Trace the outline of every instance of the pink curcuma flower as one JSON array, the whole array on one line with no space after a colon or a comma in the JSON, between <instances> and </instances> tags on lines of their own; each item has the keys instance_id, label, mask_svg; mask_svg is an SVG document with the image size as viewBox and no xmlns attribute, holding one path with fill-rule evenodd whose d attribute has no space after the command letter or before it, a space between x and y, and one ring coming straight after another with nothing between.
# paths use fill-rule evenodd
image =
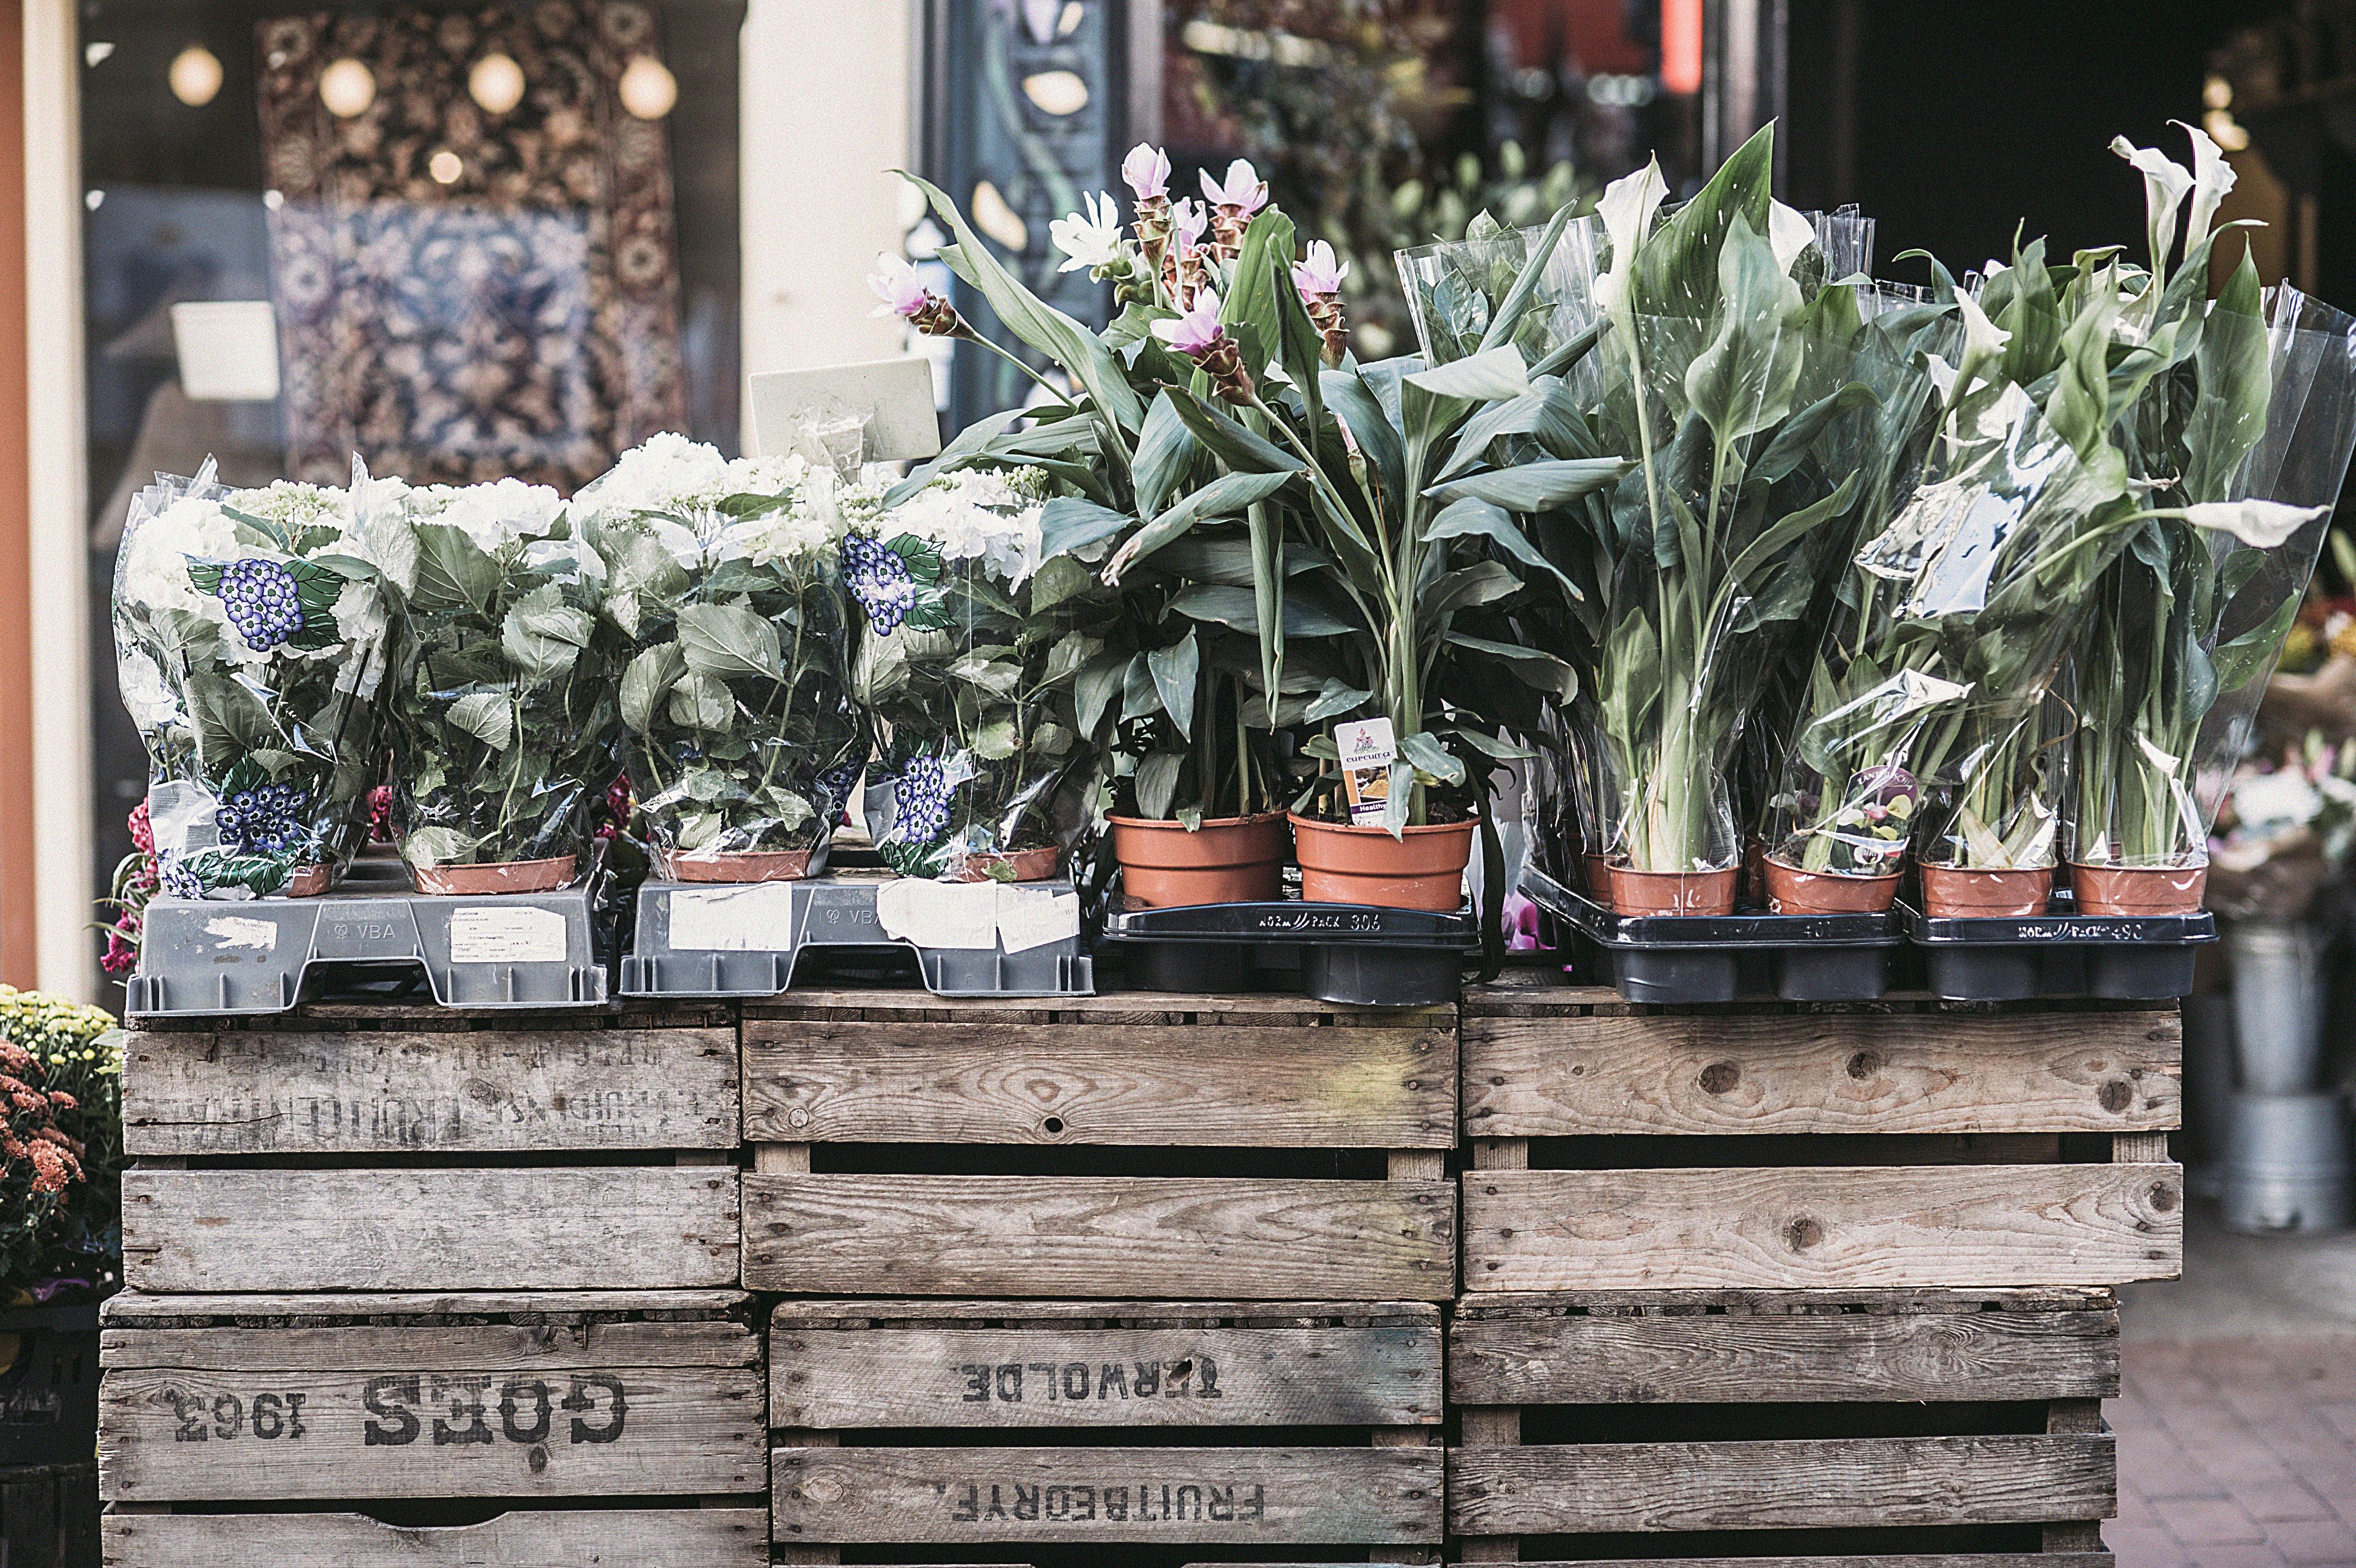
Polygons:
<instances>
[{"instance_id":1,"label":"pink curcuma flower","mask_svg":"<svg viewBox=\"0 0 2356 1568\"><path fill-rule=\"evenodd\" d=\"M1162 342L1177 351L1198 359L1208 353L1226 338L1219 318L1221 301L1215 291L1205 288L1198 293L1191 307L1175 319L1153 321L1151 330Z\"/></svg>"},{"instance_id":2,"label":"pink curcuma flower","mask_svg":"<svg viewBox=\"0 0 2356 1568\"><path fill-rule=\"evenodd\" d=\"M1167 197L1172 166L1166 152L1141 142L1127 155L1121 166L1121 176L1140 201Z\"/></svg>"},{"instance_id":3,"label":"pink curcuma flower","mask_svg":"<svg viewBox=\"0 0 2356 1568\"><path fill-rule=\"evenodd\" d=\"M1269 203L1269 188L1248 160L1237 159L1230 166L1224 182L1214 180L1207 169L1199 177L1205 199L1216 208L1234 208L1244 219L1255 214Z\"/></svg>"},{"instance_id":4,"label":"pink curcuma flower","mask_svg":"<svg viewBox=\"0 0 2356 1568\"><path fill-rule=\"evenodd\" d=\"M1337 260L1333 245L1323 241L1313 241L1307 246L1304 259L1291 267L1291 277L1304 301L1339 294L1349 271L1349 263Z\"/></svg>"},{"instance_id":5,"label":"pink curcuma flower","mask_svg":"<svg viewBox=\"0 0 2356 1568\"><path fill-rule=\"evenodd\" d=\"M905 258L887 252L879 253L877 271L869 277L870 287L884 303L873 314L876 316L896 315L912 320L923 310L930 295L919 274Z\"/></svg>"},{"instance_id":6,"label":"pink curcuma flower","mask_svg":"<svg viewBox=\"0 0 2356 1568\"><path fill-rule=\"evenodd\" d=\"M1171 221L1173 231L1179 239L1190 244L1199 242L1209 227L1209 213L1203 205L1184 198L1178 198L1171 206Z\"/></svg>"}]
</instances>

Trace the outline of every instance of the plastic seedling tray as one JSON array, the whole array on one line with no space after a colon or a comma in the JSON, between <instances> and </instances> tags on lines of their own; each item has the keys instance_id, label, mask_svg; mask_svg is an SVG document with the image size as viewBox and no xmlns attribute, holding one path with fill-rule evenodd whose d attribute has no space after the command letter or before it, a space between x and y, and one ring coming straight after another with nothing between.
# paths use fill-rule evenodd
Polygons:
<instances>
[{"instance_id":1,"label":"plastic seedling tray","mask_svg":"<svg viewBox=\"0 0 2356 1568\"><path fill-rule=\"evenodd\" d=\"M1932 918L1912 904L1901 903L1908 936L1925 956L1930 992L1946 1001L1993 1001L2078 997L2122 1000L2169 1000L2192 991L2196 947L2217 940L2213 916L2209 913L2152 917L2115 917L2075 914L2063 893L2048 914L2031 918Z\"/></svg>"},{"instance_id":2,"label":"plastic seedling tray","mask_svg":"<svg viewBox=\"0 0 2356 1568\"><path fill-rule=\"evenodd\" d=\"M1558 933L1571 936L1581 970L1593 980L1609 982L1626 1001L1665 1004L1729 1002L1746 994L1772 994L1793 1001L1868 1001L1880 998L1889 988L1891 961L1904 948L1905 934L1898 914L1791 915L1741 912L1728 916L1622 917L1530 866L1522 873L1521 890L1556 920Z\"/></svg>"},{"instance_id":3,"label":"plastic seedling tray","mask_svg":"<svg viewBox=\"0 0 2356 1568\"><path fill-rule=\"evenodd\" d=\"M1121 910L1117 888L1102 933L1104 941L1122 950L1132 989L1179 993L1211 993L1251 989L1296 991L1331 1004L1377 1006L1430 1006L1457 1000L1462 969L1480 946L1478 918L1468 910L1447 914L1376 907L1287 900Z\"/></svg>"},{"instance_id":4,"label":"plastic seedling tray","mask_svg":"<svg viewBox=\"0 0 2356 1568\"><path fill-rule=\"evenodd\" d=\"M1094 994L1093 961L1080 939L1079 897L1069 882L944 884L874 873L753 884L646 883L638 889L634 950L622 960L622 994L699 998L764 998L881 962L901 972L912 957L926 990L948 996L1049 996Z\"/></svg>"},{"instance_id":5,"label":"plastic seedling tray","mask_svg":"<svg viewBox=\"0 0 2356 1568\"><path fill-rule=\"evenodd\" d=\"M372 855L357 864L338 892L316 897L207 901L157 897L145 908L138 971L126 983L126 1012L133 1016L253 1015L284 1012L304 1000L422 973L439 1004L468 1008L544 1008L604 1005L609 973L595 951L594 895L586 886L542 893L470 897L414 894L398 861Z\"/></svg>"}]
</instances>

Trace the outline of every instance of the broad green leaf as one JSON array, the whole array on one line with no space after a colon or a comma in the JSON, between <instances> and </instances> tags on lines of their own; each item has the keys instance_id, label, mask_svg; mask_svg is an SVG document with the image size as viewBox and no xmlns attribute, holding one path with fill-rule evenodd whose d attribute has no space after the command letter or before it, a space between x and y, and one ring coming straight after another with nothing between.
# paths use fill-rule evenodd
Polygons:
<instances>
[{"instance_id":1,"label":"broad green leaf","mask_svg":"<svg viewBox=\"0 0 2356 1568\"><path fill-rule=\"evenodd\" d=\"M1301 459L1248 429L1232 417L1182 389L1172 388L1167 391L1183 423L1197 440L1229 467L1240 472L1258 474L1300 472L1304 467Z\"/></svg>"},{"instance_id":2,"label":"broad green leaf","mask_svg":"<svg viewBox=\"0 0 2356 1568\"><path fill-rule=\"evenodd\" d=\"M466 609L486 614L498 596L502 575L496 560L481 550L463 529L450 524L424 523L415 527L419 549L412 600L423 607L440 610Z\"/></svg>"},{"instance_id":3,"label":"broad green leaf","mask_svg":"<svg viewBox=\"0 0 2356 1568\"><path fill-rule=\"evenodd\" d=\"M1344 370L1323 371L1320 382L1327 404L1348 430L1373 471L1377 483L1396 503L1405 496L1405 455L1399 430L1376 393L1358 372Z\"/></svg>"},{"instance_id":4,"label":"broad green leaf","mask_svg":"<svg viewBox=\"0 0 2356 1568\"><path fill-rule=\"evenodd\" d=\"M1114 650L1097 653L1079 672L1075 682L1076 711L1082 732L1095 736L1107 708L1119 691L1135 656Z\"/></svg>"},{"instance_id":5,"label":"broad green leaf","mask_svg":"<svg viewBox=\"0 0 2356 1568\"><path fill-rule=\"evenodd\" d=\"M2278 656L2298 607L2297 597L2287 598L2266 620L2218 647L2212 657L2217 688L2222 692L2234 691L2269 671Z\"/></svg>"},{"instance_id":6,"label":"broad green leaf","mask_svg":"<svg viewBox=\"0 0 2356 1568\"><path fill-rule=\"evenodd\" d=\"M496 693L472 693L459 698L447 711L447 720L454 727L476 736L495 750L504 752L514 739L514 705L506 694Z\"/></svg>"},{"instance_id":7,"label":"broad green leaf","mask_svg":"<svg viewBox=\"0 0 2356 1568\"><path fill-rule=\"evenodd\" d=\"M1195 634L1191 628L1183 639L1175 645L1151 650L1146 654L1146 664L1162 707L1183 737L1191 741L1200 664L1199 650Z\"/></svg>"},{"instance_id":8,"label":"broad green leaf","mask_svg":"<svg viewBox=\"0 0 2356 1568\"><path fill-rule=\"evenodd\" d=\"M550 583L522 596L510 607L502 625L501 648L526 681L537 684L570 671L593 637L594 623L587 612L564 604L562 586Z\"/></svg>"},{"instance_id":9,"label":"broad green leaf","mask_svg":"<svg viewBox=\"0 0 2356 1568\"><path fill-rule=\"evenodd\" d=\"M1398 738L1400 753L1423 773L1448 784L1463 784L1468 775L1462 761L1449 753L1430 732L1419 731Z\"/></svg>"},{"instance_id":10,"label":"broad green leaf","mask_svg":"<svg viewBox=\"0 0 2356 1568\"><path fill-rule=\"evenodd\" d=\"M1258 637L1258 624L1254 591L1237 586L1194 583L1171 599L1169 608L1194 619L1222 625ZM1311 604L1289 597L1283 607L1285 634L1288 638L1332 636L1348 633L1356 628Z\"/></svg>"},{"instance_id":11,"label":"broad green leaf","mask_svg":"<svg viewBox=\"0 0 2356 1568\"><path fill-rule=\"evenodd\" d=\"M1468 497L1515 512L1533 513L1554 510L1617 483L1634 466L1624 458L1601 458L1538 461L1453 479L1425 491L1430 498L1450 503Z\"/></svg>"},{"instance_id":12,"label":"broad green leaf","mask_svg":"<svg viewBox=\"0 0 2356 1568\"><path fill-rule=\"evenodd\" d=\"M619 693L620 712L629 730L643 736L650 731L656 706L686 671L686 663L676 642L664 642L644 649L635 656L624 672Z\"/></svg>"},{"instance_id":13,"label":"broad green leaf","mask_svg":"<svg viewBox=\"0 0 2356 1568\"><path fill-rule=\"evenodd\" d=\"M782 654L776 628L756 612L742 604L699 604L681 607L678 614L679 645L689 669L718 677L782 679Z\"/></svg>"},{"instance_id":14,"label":"broad green leaf","mask_svg":"<svg viewBox=\"0 0 2356 1568\"><path fill-rule=\"evenodd\" d=\"M1520 352L1509 346L1490 349L1405 377L1407 383L1435 396L1477 402L1487 402L1527 396L1534 391Z\"/></svg>"},{"instance_id":15,"label":"broad green leaf","mask_svg":"<svg viewBox=\"0 0 2356 1568\"><path fill-rule=\"evenodd\" d=\"M1444 639L1450 644L1490 655L1501 660L1516 678L1536 688L1554 693L1561 702L1569 703L1578 695L1577 672L1567 663L1552 654L1451 630Z\"/></svg>"},{"instance_id":16,"label":"broad green leaf","mask_svg":"<svg viewBox=\"0 0 2356 1568\"><path fill-rule=\"evenodd\" d=\"M1124 514L1078 498L1056 497L1046 501L1040 511L1043 558L1055 557L1115 536L1135 520Z\"/></svg>"},{"instance_id":17,"label":"broad green leaf","mask_svg":"<svg viewBox=\"0 0 2356 1568\"><path fill-rule=\"evenodd\" d=\"M1426 528L1424 537L1428 542L1471 535L1490 538L1522 563L1550 574L1573 601L1585 597L1580 589L1532 543L1509 513L1490 502L1467 496L1444 507Z\"/></svg>"},{"instance_id":18,"label":"broad green leaf","mask_svg":"<svg viewBox=\"0 0 2356 1568\"><path fill-rule=\"evenodd\" d=\"M1205 519L1235 516L1253 503L1266 499L1295 478L1292 472L1276 473L1234 473L1224 475L1183 498L1143 527L1119 548L1107 573L1113 581Z\"/></svg>"},{"instance_id":19,"label":"broad green leaf","mask_svg":"<svg viewBox=\"0 0 2356 1568\"><path fill-rule=\"evenodd\" d=\"M1173 752L1154 752L1140 762L1135 778L1135 789L1140 811L1146 819L1168 821L1184 759L1183 754Z\"/></svg>"},{"instance_id":20,"label":"broad green leaf","mask_svg":"<svg viewBox=\"0 0 2356 1568\"><path fill-rule=\"evenodd\" d=\"M1139 512L1149 516L1164 509L1201 446L1180 416L1168 392L1159 392L1147 411L1135 456L1133 480Z\"/></svg>"}]
</instances>

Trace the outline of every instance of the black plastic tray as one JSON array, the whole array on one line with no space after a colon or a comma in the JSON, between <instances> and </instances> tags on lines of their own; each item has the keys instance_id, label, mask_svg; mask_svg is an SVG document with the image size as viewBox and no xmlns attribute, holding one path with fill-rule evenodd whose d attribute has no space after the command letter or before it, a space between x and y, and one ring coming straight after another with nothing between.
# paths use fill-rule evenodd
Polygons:
<instances>
[{"instance_id":1,"label":"black plastic tray","mask_svg":"<svg viewBox=\"0 0 2356 1568\"><path fill-rule=\"evenodd\" d=\"M1719 1003L1748 994L1771 994L1793 1001L1869 1001L1880 998L1890 987L1891 962L1905 948L1905 932L1897 914L1785 915L1744 912L1727 916L1622 917L1530 866L1523 871L1520 888L1570 937L1583 977L1612 984L1625 1001L1653 1003Z\"/></svg>"},{"instance_id":2,"label":"black plastic tray","mask_svg":"<svg viewBox=\"0 0 2356 1568\"><path fill-rule=\"evenodd\" d=\"M2078 997L2120 1000L2170 1000L2192 991L2196 948L2217 940L2213 916L2206 911L2180 916L2116 917L2077 914L2063 892L2047 915L2030 918L1933 918L1904 901L1899 910L1912 942L1924 954L1930 992L1944 1000L1994 1001Z\"/></svg>"},{"instance_id":3,"label":"black plastic tray","mask_svg":"<svg viewBox=\"0 0 2356 1568\"><path fill-rule=\"evenodd\" d=\"M1444 914L1376 907L1289 900L1122 910L1117 892L1104 920L1102 941L1122 956L1130 989L1184 993L1209 993L1259 989L1299 992L1327 1003L1376 1006L1429 1006L1457 1001L1462 970L1480 947L1478 918L1468 910Z\"/></svg>"}]
</instances>

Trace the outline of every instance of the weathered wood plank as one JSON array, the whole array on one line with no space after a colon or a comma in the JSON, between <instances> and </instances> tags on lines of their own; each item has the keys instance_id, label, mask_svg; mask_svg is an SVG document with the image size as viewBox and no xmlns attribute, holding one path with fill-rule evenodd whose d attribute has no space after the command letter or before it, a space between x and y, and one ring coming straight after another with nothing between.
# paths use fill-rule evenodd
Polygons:
<instances>
[{"instance_id":1,"label":"weathered wood plank","mask_svg":"<svg viewBox=\"0 0 2356 1568\"><path fill-rule=\"evenodd\" d=\"M1965 1401L2097 1400L2119 1392L2119 1325L2115 1312L1974 1312L1903 1315L1601 1316L1455 1321L1449 1333L1449 1400L1463 1405Z\"/></svg>"},{"instance_id":2,"label":"weathered wood plank","mask_svg":"<svg viewBox=\"0 0 2356 1568\"><path fill-rule=\"evenodd\" d=\"M768 1525L766 1509L668 1508L509 1512L474 1526L426 1528L388 1525L357 1513L110 1515L102 1522L109 1568L220 1568L226 1563L265 1563L272 1568L472 1568L493 1563L503 1568L766 1568Z\"/></svg>"},{"instance_id":3,"label":"weathered wood plank","mask_svg":"<svg viewBox=\"0 0 2356 1568\"><path fill-rule=\"evenodd\" d=\"M1441 1419L1440 1345L1437 1325L1396 1327L1209 1328L1079 1327L815 1329L779 1319L771 1332L770 1422L780 1427L840 1429L913 1426L1001 1429L1094 1426L1410 1425Z\"/></svg>"},{"instance_id":4,"label":"weathered wood plank","mask_svg":"<svg viewBox=\"0 0 2356 1568\"><path fill-rule=\"evenodd\" d=\"M749 1021L744 1025L745 1134L749 1141L1421 1148L1453 1147L1457 1079L1452 1030L1360 1025L1304 1028L900 1022Z\"/></svg>"},{"instance_id":5,"label":"weathered wood plank","mask_svg":"<svg viewBox=\"0 0 2356 1568\"><path fill-rule=\"evenodd\" d=\"M1442 1529L1443 1451L1436 1448L1246 1448L1151 1447L782 1448L772 1451L773 1517L777 1542L943 1543L1075 1542L1437 1544Z\"/></svg>"},{"instance_id":6,"label":"weathered wood plank","mask_svg":"<svg viewBox=\"0 0 2356 1568\"><path fill-rule=\"evenodd\" d=\"M2107 1552L2081 1552L1960 1553L1902 1555L1582 1560L1577 1563L1525 1563L1521 1568L2115 1568L2115 1558Z\"/></svg>"},{"instance_id":7,"label":"weathered wood plank","mask_svg":"<svg viewBox=\"0 0 2356 1568\"><path fill-rule=\"evenodd\" d=\"M2105 1518L2113 1511L2116 1476L2114 1440L2108 1435L1994 1434L1987 1435L1551 1445L1456 1450L1451 1455L1448 1492L1451 1532L1467 1536L1558 1533L1956 1525Z\"/></svg>"},{"instance_id":8,"label":"weathered wood plank","mask_svg":"<svg viewBox=\"0 0 2356 1568\"><path fill-rule=\"evenodd\" d=\"M150 1292L391 1290L649 1289L734 1286L738 1282L737 1173L733 1167L595 1166L580 1168L128 1171L123 1191L125 1273L132 1288Z\"/></svg>"},{"instance_id":9,"label":"weathered wood plank","mask_svg":"<svg viewBox=\"0 0 2356 1568\"><path fill-rule=\"evenodd\" d=\"M944 997L919 991L854 990L828 992L797 990L774 999L744 1003L741 1015L748 1022L768 1019L1042 1023L1057 1022L1122 1026L1168 1024L1284 1026L1312 1026L1329 1019L1380 1027L1454 1029L1458 1010L1447 1005L1412 1009L1331 1004L1298 995L1135 993L1044 998Z\"/></svg>"},{"instance_id":10,"label":"weathered wood plank","mask_svg":"<svg viewBox=\"0 0 2356 1568\"><path fill-rule=\"evenodd\" d=\"M582 1318L645 1312L717 1316L746 1305L751 1298L740 1290L709 1290L397 1293L155 1294L135 1291L120 1292L101 1305L101 1324L110 1326L199 1326L209 1320L235 1319L346 1320L376 1316L525 1316L532 1320Z\"/></svg>"},{"instance_id":11,"label":"weathered wood plank","mask_svg":"<svg viewBox=\"0 0 2356 1568\"><path fill-rule=\"evenodd\" d=\"M280 1330L107 1331L101 1395L100 1451L103 1495L111 1500L262 1501L287 1498L724 1494L760 1490L765 1440L758 1341L747 1327L726 1322L593 1324L573 1329L493 1325Z\"/></svg>"},{"instance_id":12,"label":"weathered wood plank","mask_svg":"<svg viewBox=\"0 0 2356 1568\"><path fill-rule=\"evenodd\" d=\"M1868 1133L2135 1132L2175 1127L2180 1117L2181 1022L2173 1011L2064 1014L1674 1015L1571 1018L1468 1016L1462 1025L1465 1131L1479 1136L1535 1137L1623 1133L1701 1134Z\"/></svg>"},{"instance_id":13,"label":"weathered wood plank","mask_svg":"<svg viewBox=\"0 0 2356 1568\"><path fill-rule=\"evenodd\" d=\"M785 1299L771 1308L773 1331L779 1328L980 1327L1309 1327L1332 1326L1343 1320L1353 1326L1438 1328L1440 1308L1431 1302L1378 1301L1055 1300L857 1297Z\"/></svg>"},{"instance_id":14,"label":"weathered wood plank","mask_svg":"<svg viewBox=\"0 0 2356 1568\"><path fill-rule=\"evenodd\" d=\"M123 1078L124 1146L133 1155L721 1148L736 1144L739 1097L734 1030L616 1029L591 1030L140 1033L128 1040Z\"/></svg>"},{"instance_id":15,"label":"weathered wood plank","mask_svg":"<svg viewBox=\"0 0 2356 1568\"><path fill-rule=\"evenodd\" d=\"M1454 1292L1454 1183L1237 1178L751 1175L744 1179L746 1287L787 1293L1130 1297L1145 1281L1171 1297L1295 1298L1308 1296L1447 1300Z\"/></svg>"},{"instance_id":16,"label":"weathered wood plank","mask_svg":"<svg viewBox=\"0 0 2356 1568\"><path fill-rule=\"evenodd\" d=\"M2174 1276L2182 1267L2182 1175L2176 1165L2096 1165L1719 1168L1473 1173L1464 1179L1465 1278L1471 1291L2104 1284Z\"/></svg>"},{"instance_id":17,"label":"weathered wood plank","mask_svg":"<svg viewBox=\"0 0 2356 1568\"><path fill-rule=\"evenodd\" d=\"M2093 1286L1877 1289L1711 1289L1485 1293L1460 1303L1460 1320L1566 1316L1599 1307L1638 1307L1658 1314L1720 1308L1730 1312L1774 1316L1857 1309L1879 1315L1966 1311L2115 1312L2119 1302L2115 1289Z\"/></svg>"}]
</instances>

